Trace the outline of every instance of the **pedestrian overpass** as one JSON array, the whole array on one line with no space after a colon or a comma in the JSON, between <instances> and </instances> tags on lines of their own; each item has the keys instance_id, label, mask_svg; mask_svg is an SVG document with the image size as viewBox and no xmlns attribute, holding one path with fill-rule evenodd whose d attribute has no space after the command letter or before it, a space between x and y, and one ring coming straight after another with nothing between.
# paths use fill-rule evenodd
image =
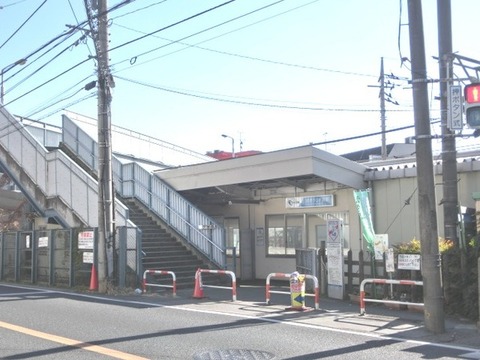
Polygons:
<instances>
[{"instance_id":1,"label":"pedestrian overpass","mask_svg":"<svg viewBox=\"0 0 480 360\"><path fill-rule=\"evenodd\" d=\"M0 112L0 165L2 172L6 174L21 192L39 216L50 219L65 228L98 228L98 184L96 178L98 163L97 151L98 147L93 132L94 125L81 122L80 116L73 114L63 115L61 128L50 128L15 118L2 106ZM226 268L225 233L223 226L194 206L181 196L171 187L150 171L154 168L166 167L179 164L169 164L163 161L152 161L146 156L125 155L116 151L115 142L128 144L130 150L145 143L146 136L121 128L118 132L112 129L113 145L112 165L115 194L115 226L136 227L129 217L129 209L121 199L135 199L161 220L187 243L210 261L213 267ZM163 142L149 138L147 147L162 146L162 153L175 152L179 154L178 161L183 162L197 163L215 160ZM211 231L201 231L208 224Z\"/></svg>"}]
</instances>

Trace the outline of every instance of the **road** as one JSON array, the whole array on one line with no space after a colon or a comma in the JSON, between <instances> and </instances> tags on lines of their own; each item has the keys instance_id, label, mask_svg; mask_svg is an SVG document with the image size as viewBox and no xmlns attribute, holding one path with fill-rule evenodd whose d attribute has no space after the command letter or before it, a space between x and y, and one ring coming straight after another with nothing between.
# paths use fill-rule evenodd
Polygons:
<instances>
[{"instance_id":1,"label":"road","mask_svg":"<svg viewBox=\"0 0 480 360\"><path fill-rule=\"evenodd\" d=\"M404 339L393 334L362 331L354 322L364 323L369 322L358 317L343 317L343 323L335 327L321 325L317 320L320 313L326 318L335 318L335 311L317 310L303 312L289 311L283 306L269 306L256 302L238 302L233 306L231 301L198 301L187 296L175 299L165 296L150 295L106 296L4 284L0 284L0 359L132 359L228 359L232 360L249 359L386 359L437 359L480 358L478 350L453 344L435 344L424 341Z\"/></svg>"}]
</instances>

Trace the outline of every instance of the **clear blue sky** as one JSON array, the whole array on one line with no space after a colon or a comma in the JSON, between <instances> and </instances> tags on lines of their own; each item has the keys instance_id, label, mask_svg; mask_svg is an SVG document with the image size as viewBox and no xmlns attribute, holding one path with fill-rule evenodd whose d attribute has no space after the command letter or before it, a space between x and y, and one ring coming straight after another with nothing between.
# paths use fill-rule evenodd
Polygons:
<instances>
[{"instance_id":1,"label":"clear blue sky","mask_svg":"<svg viewBox=\"0 0 480 360\"><path fill-rule=\"evenodd\" d=\"M239 0L220 6L227 1L193 0L136 0L110 13L110 62L117 87L113 88L112 123L203 153L215 150L231 151L231 140L220 136L225 133L235 139L235 150L239 151L240 138L245 150L269 151L378 132L381 128L377 84L382 56L386 73L406 79L410 77L409 62L401 63L401 57L410 58L407 0L268 0ZM87 19L83 0L0 0L0 66L4 69L21 58L29 57L27 63L5 72L5 105L11 113L59 125L63 108L90 117L97 117L96 90L83 91L84 84L96 79L94 61L88 58L95 53L92 40L78 41L83 34L80 30L66 37L67 25L76 25ZM476 26L480 5L479 0L452 0L453 50L461 55L480 60L480 51ZM413 125L412 93L406 81L396 81L397 86L390 93L399 106L387 103L387 130ZM423 9L428 73L431 78L438 79L438 64L432 57L438 55L436 0L423 0ZM355 141L341 142L320 147L338 154L381 145L380 135ZM434 85L430 86L431 118L439 119L438 88ZM406 137L414 135L413 129L387 134L387 143L403 142ZM109 1L109 9L123 2ZM432 133L440 133L439 126L433 126ZM215 10L187 19L217 6ZM463 76L460 68L455 68L456 75ZM47 45L61 34L66 35Z\"/></svg>"}]
</instances>

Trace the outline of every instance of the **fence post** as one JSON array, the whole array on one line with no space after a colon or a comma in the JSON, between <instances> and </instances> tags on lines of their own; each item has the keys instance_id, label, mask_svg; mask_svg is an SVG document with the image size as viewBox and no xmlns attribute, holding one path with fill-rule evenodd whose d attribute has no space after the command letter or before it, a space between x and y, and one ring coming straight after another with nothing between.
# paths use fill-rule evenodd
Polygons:
<instances>
[{"instance_id":1,"label":"fence post","mask_svg":"<svg viewBox=\"0 0 480 360\"><path fill-rule=\"evenodd\" d=\"M347 272L348 270L347 277L347 295L353 293L353 257L351 248L348 252L347 259Z\"/></svg>"},{"instance_id":2,"label":"fence post","mask_svg":"<svg viewBox=\"0 0 480 360\"><path fill-rule=\"evenodd\" d=\"M126 284L126 280L127 258L127 230L125 226L117 227L118 245L119 252L118 255L117 272L118 270L118 284L119 288L125 288Z\"/></svg>"},{"instance_id":3,"label":"fence post","mask_svg":"<svg viewBox=\"0 0 480 360\"><path fill-rule=\"evenodd\" d=\"M363 250L360 250L359 253L359 283L361 284L365 277L364 266L364 254Z\"/></svg>"}]
</instances>

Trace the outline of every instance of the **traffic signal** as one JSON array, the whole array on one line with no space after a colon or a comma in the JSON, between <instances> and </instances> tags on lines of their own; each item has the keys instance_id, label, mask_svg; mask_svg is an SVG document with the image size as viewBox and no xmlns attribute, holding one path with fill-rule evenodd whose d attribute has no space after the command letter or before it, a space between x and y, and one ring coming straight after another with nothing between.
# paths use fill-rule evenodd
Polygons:
<instances>
[{"instance_id":1,"label":"traffic signal","mask_svg":"<svg viewBox=\"0 0 480 360\"><path fill-rule=\"evenodd\" d=\"M480 129L480 83L475 83L473 84L465 85L464 92L465 107L466 121L470 128Z\"/></svg>"}]
</instances>

